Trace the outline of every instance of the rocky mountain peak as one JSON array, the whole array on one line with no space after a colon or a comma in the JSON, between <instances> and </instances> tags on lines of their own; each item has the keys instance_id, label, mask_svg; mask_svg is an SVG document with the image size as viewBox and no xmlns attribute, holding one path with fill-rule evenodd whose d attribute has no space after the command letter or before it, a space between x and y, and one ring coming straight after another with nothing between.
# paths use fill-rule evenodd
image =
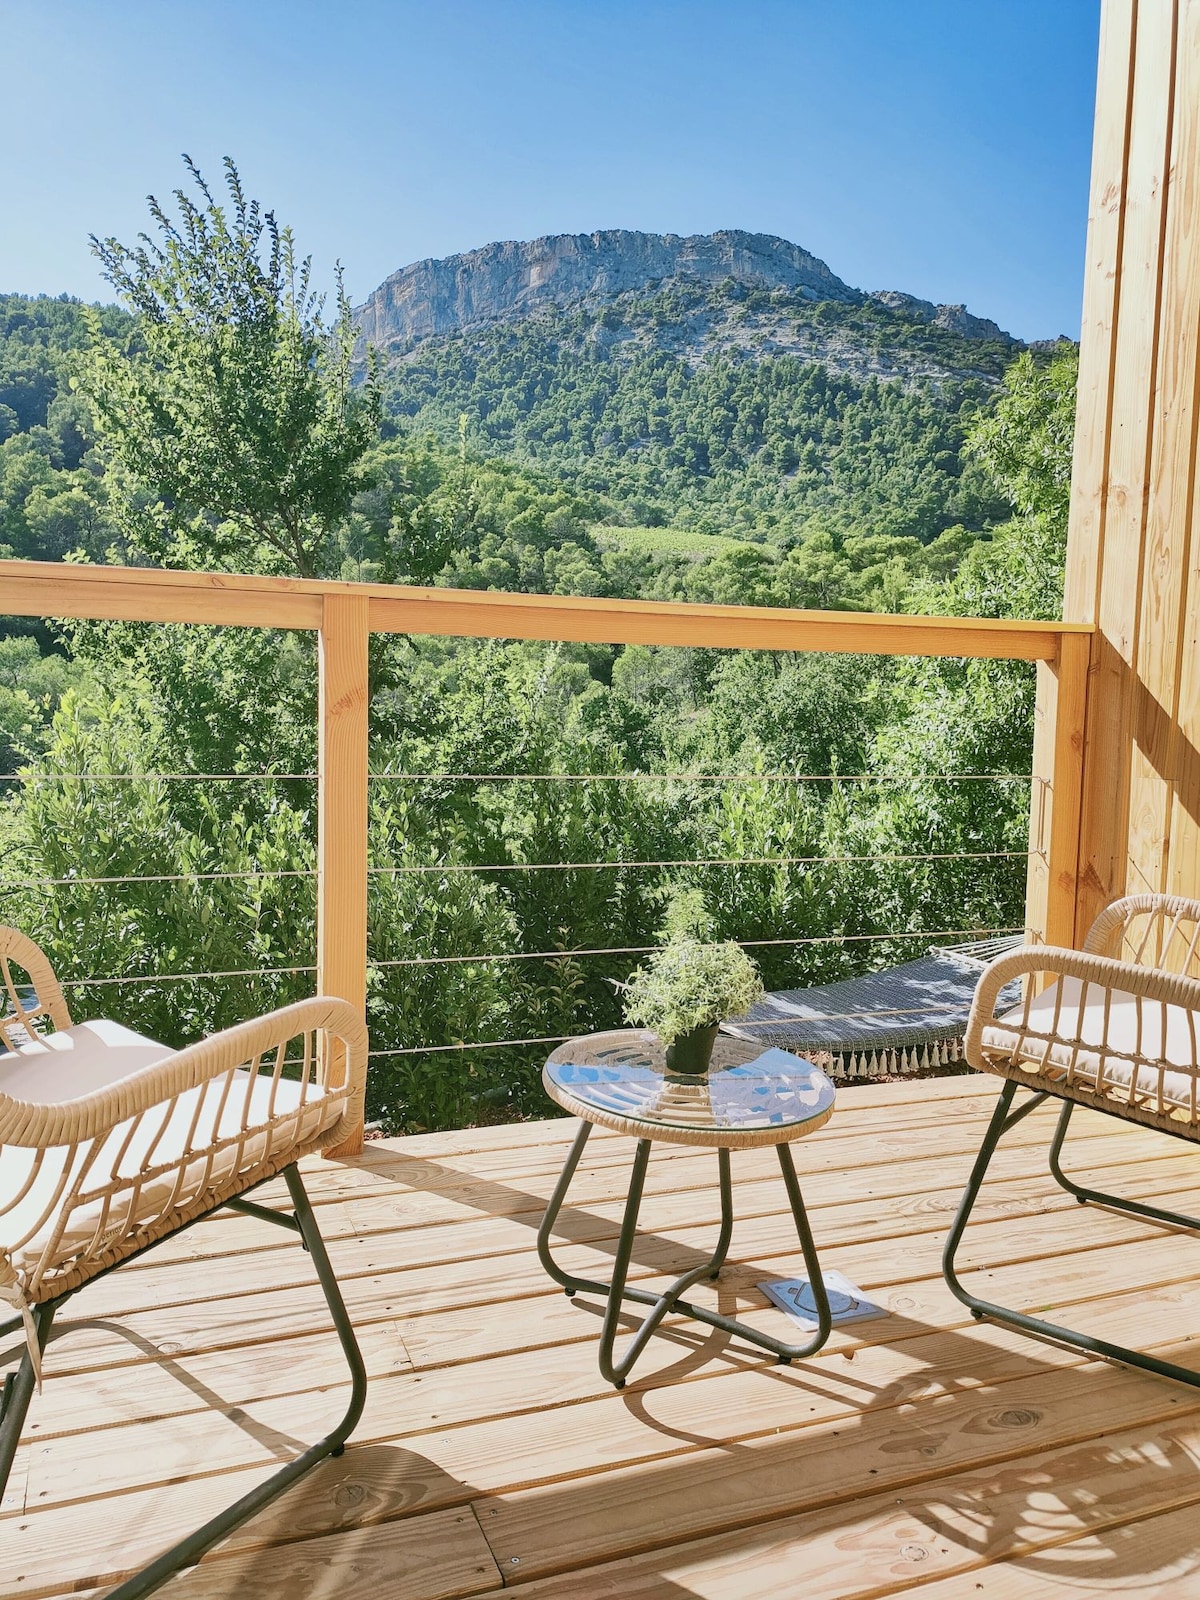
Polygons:
<instances>
[{"instance_id":1,"label":"rocky mountain peak","mask_svg":"<svg viewBox=\"0 0 1200 1600\"><path fill-rule=\"evenodd\" d=\"M403 346L433 335L452 333L486 322L524 315L545 306L606 299L681 276L710 284L733 279L755 286L799 291L808 299L858 302L863 298L808 251L779 237L734 230L685 237L614 229L585 234L558 234L524 242L504 241L440 260L421 260L392 274L356 313L363 338L378 346Z\"/></svg>"},{"instance_id":2,"label":"rocky mountain peak","mask_svg":"<svg viewBox=\"0 0 1200 1600\"><path fill-rule=\"evenodd\" d=\"M454 334L525 317L549 307L623 305L672 282L712 287L732 281L749 289L779 290L812 302L837 302L854 307L874 301L903 318L927 323L968 340L1017 342L990 320L972 315L963 305L939 305L893 289L868 295L846 284L822 261L799 246L777 236L731 229L687 237L611 228L587 234L554 234L529 241L502 241L443 259L418 261L390 275L355 313L362 339L389 354L404 355L429 337Z\"/></svg>"},{"instance_id":3,"label":"rocky mountain peak","mask_svg":"<svg viewBox=\"0 0 1200 1600\"><path fill-rule=\"evenodd\" d=\"M930 323L967 338L1016 342L1011 335L1005 332L992 320L978 317L968 312L964 304L938 305L897 290L874 291L869 298L912 318Z\"/></svg>"}]
</instances>

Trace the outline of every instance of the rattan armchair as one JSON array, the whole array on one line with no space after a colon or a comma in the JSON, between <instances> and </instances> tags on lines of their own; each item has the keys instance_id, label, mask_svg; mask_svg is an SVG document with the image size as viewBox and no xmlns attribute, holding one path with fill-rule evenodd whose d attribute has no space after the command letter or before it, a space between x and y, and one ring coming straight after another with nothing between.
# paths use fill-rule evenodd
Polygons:
<instances>
[{"instance_id":1,"label":"rattan armchair","mask_svg":"<svg viewBox=\"0 0 1200 1600\"><path fill-rule=\"evenodd\" d=\"M1196 1144L1200 1142L1200 901L1157 895L1138 895L1113 902L1094 922L1082 951L1029 945L994 960L979 981L965 1036L965 1054L970 1065L1006 1079L946 1244L943 1265L948 1286L977 1318L985 1318L1199 1387L1200 1373L979 1298L964 1287L954 1266L957 1250L994 1152L1005 1133L1049 1096L1063 1102L1048 1154L1053 1178L1080 1202L1098 1204L1175 1227L1200 1230L1199 1219L1107 1193L1075 1181L1063 1170L1062 1155L1073 1108L1082 1105ZM1021 1003L994 1015L1001 991L1016 979L1024 983ZM1022 1087L1032 1093L1013 1108Z\"/></svg>"},{"instance_id":2,"label":"rattan armchair","mask_svg":"<svg viewBox=\"0 0 1200 1600\"><path fill-rule=\"evenodd\" d=\"M264 1506L326 1456L339 1454L362 1411L366 1379L360 1352L301 1179L298 1159L344 1140L358 1114L366 1067L366 1031L361 1017L345 1001L320 997L290 1005L176 1052L108 1020L73 1025L59 983L39 946L18 931L0 926L0 1298L15 1314L0 1331L25 1330L25 1347L18 1366L6 1376L0 1413L0 1493L6 1484L56 1313L76 1290L224 1205L296 1231L311 1256L353 1379L349 1405L338 1427L111 1594L121 1600L144 1595ZM286 1182L294 1210L280 1211L244 1198L253 1187L281 1174Z\"/></svg>"}]
</instances>

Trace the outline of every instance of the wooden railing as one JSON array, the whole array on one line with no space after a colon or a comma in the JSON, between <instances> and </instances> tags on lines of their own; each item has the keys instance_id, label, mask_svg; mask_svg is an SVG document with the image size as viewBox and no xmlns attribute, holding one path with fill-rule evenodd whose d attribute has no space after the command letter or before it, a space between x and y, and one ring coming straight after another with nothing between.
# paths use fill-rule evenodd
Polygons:
<instances>
[{"instance_id":1,"label":"wooden railing","mask_svg":"<svg viewBox=\"0 0 1200 1600\"><path fill-rule=\"evenodd\" d=\"M1026 922L1033 937L1070 944L1076 898L1083 733L1092 630L1085 625L970 618L905 616L579 598L344 583L226 574L8 561L0 563L0 614L313 630L319 635L319 691L317 989L365 1007L367 968L368 639L372 632L713 648L1008 659L1037 662L1039 679ZM348 1155L361 1146L361 1136L339 1152Z\"/></svg>"}]
</instances>

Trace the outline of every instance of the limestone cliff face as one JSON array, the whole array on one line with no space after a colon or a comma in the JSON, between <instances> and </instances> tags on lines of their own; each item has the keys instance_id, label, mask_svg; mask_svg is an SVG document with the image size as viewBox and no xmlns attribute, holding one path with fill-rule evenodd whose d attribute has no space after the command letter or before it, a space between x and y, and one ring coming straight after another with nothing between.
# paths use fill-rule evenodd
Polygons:
<instances>
[{"instance_id":1,"label":"limestone cliff face","mask_svg":"<svg viewBox=\"0 0 1200 1600\"><path fill-rule=\"evenodd\" d=\"M862 296L833 274L826 264L798 246L777 237L732 230L687 237L607 229L590 234L554 235L527 242L501 242L446 259L419 261L392 274L356 313L363 338L380 347L405 346L430 336L450 333L489 321L523 315L542 306L608 298L680 276L712 284L731 278L756 286L800 291L812 300L861 301Z\"/></svg>"},{"instance_id":2,"label":"limestone cliff face","mask_svg":"<svg viewBox=\"0 0 1200 1600\"><path fill-rule=\"evenodd\" d=\"M900 291L877 291L870 297L891 309L938 326L967 338L1009 340L1013 337L1006 333L992 320L978 317L968 312L964 305L937 305Z\"/></svg>"}]
</instances>

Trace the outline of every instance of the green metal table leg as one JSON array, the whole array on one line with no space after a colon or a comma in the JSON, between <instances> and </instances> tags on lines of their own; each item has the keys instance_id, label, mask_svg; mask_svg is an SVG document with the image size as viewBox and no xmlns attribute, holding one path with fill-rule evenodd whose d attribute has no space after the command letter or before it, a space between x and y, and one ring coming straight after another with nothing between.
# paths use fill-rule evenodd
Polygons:
<instances>
[{"instance_id":1,"label":"green metal table leg","mask_svg":"<svg viewBox=\"0 0 1200 1600\"><path fill-rule=\"evenodd\" d=\"M714 1281L718 1278L731 1242L734 1219L733 1208L730 1153L727 1148L718 1147L719 1186L721 1207L721 1230L716 1249L710 1263L709 1278Z\"/></svg>"},{"instance_id":2,"label":"green metal table leg","mask_svg":"<svg viewBox=\"0 0 1200 1600\"><path fill-rule=\"evenodd\" d=\"M608 1289L606 1308L600 1336L599 1363L601 1375L618 1388L623 1387L628 1373L648 1338L666 1313L662 1301L635 1333L623 1357L618 1360L614 1359L613 1349L622 1298L628 1273L650 1152L650 1140L640 1140L637 1145L626 1204L614 1262L613 1275Z\"/></svg>"},{"instance_id":3,"label":"green metal table leg","mask_svg":"<svg viewBox=\"0 0 1200 1600\"><path fill-rule=\"evenodd\" d=\"M550 1241L554 1227L591 1132L592 1124L582 1121L537 1233L537 1247L539 1258L548 1275L563 1286L570 1299L580 1287L589 1287L588 1281L575 1278L559 1267L551 1254Z\"/></svg>"},{"instance_id":4,"label":"green metal table leg","mask_svg":"<svg viewBox=\"0 0 1200 1600\"><path fill-rule=\"evenodd\" d=\"M818 1327L811 1340L800 1346L783 1346L777 1350L781 1362L786 1364L792 1360L814 1352L823 1346L829 1335L832 1323L830 1307L816 1249L789 1147L781 1143L777 1148L777 1154L802 1249L809 1281L818 1313Z\"/></svg>"},{"instance_id":5,"label":"green metal table leg","mask_svg":"<svg viewBox=\"0 0 1200 1600\"><path fill-rule=\"evenodd\" d=\"M645 1345L667 1315L676 1311L767 1350L785 1363L815 1353L828 1339L832 1319L816 1250L790 1152L786 1145L778 1145L777 1154L818 1312L818 1327L809 1341L791 1345L729 1317L681 1298L701 1278L717 1279L728 1252L734 1221L730 1154L727 1148L718 1147L722 1226L714 1253L707 1262L680 1276L658 1295L627 1284L651 1141L639 1141L614 1262L614 1275L607 1283L566 1273L554 1260L550 1248L551 1235L592 1126L583 1121L539 1229L538 1254L550 1277L563 1286L569 1298L582 1291L604 1297L606 1306L599 1351L600 1370L605 1379L621 1389ZM651 1307L618 1359L613 1350L622 1300Z\"/></svg>"}]
</instances>

